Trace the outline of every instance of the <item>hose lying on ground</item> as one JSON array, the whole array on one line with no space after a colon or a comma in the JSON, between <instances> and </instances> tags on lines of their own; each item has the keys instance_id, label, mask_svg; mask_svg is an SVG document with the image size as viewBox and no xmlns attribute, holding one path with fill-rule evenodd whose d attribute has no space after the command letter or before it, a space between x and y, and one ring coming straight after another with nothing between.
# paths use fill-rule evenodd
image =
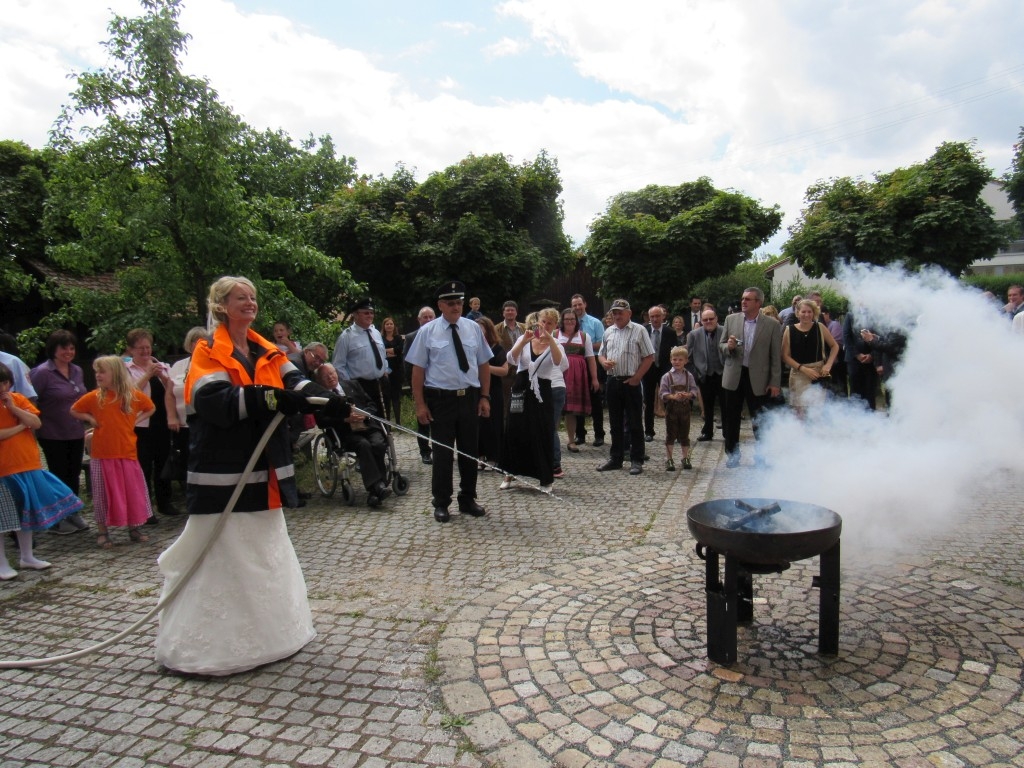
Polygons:
<instances>
[{"instance_id":1,"label":"hose lying on ground","mask_svg":"<svg viewBox=\"0 0 1024 768\"><path fill-rule=\"evenodd\" d=\"M19 660L0 660L0 669L26 669L47 666L70 661L98 652L116 643L130 635L153 619L163 608L172 602L191 578L203 561L222 531L234 508L257 461L274 430L283 418L283 413L277 412L258 442L227 504L203 548L172 590L163 596L154 607L141 618L122 631L99 643L80 650L56 656Z\"/></svg>"}]
</instances>

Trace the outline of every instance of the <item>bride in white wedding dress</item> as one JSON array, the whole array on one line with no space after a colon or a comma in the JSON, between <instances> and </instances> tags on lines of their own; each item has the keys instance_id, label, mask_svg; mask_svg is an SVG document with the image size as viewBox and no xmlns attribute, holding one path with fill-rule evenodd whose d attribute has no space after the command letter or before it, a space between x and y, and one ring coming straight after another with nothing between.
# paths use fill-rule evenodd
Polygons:
<instances>
[{"instance_id":1,"label":"bride in white wedding dress","mask_svg":"<svg viewBox=\"0 0 1024 768\"><path fill-rule=\"evenodd\" d=\"M285 422L278 424L225 525L203 562L173 601L162 610L156 644L156 660L169 669L192 674L230 675L293 655L315 637L304 577L289 537L281 501L295 497L294 472ZM224 277L212 285L207 306L216 324L210 339L200 339L194 350L186 381L186 401L196 412L189 420L191 436L187 494L189 518L181 535L158 559L165 580L163 595L174 589L208 541L254 448L282 402L298 387L308 395L312 386L273 344L249 329L257 310L255 288L247 279Z\"/></svg>"}]
</instances>

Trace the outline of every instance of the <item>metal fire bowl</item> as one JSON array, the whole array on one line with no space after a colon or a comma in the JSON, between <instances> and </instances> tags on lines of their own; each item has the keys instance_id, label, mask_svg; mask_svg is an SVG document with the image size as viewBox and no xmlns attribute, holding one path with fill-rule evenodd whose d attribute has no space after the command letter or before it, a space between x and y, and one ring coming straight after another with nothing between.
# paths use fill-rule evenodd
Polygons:
<instances>
[{"instance_id":1,"label":"metal fire bowl","mask_svg":"<svg viewBox=\"0 0 1024 768\"><path fill-rule=\"evenodd\" d=\"M755 498L711 500L692 507L686 512L689 530L699 544L720 554L733 557L744 563L768 566L787 567L789 563L810 558L823 553L839 541L842 527L841 516L826 508L806 503L784 500ZM737 500L755 508L769 508L777 503L779 511L751 514L750 510L736 505Z\"/></svg>"}]
</instances>

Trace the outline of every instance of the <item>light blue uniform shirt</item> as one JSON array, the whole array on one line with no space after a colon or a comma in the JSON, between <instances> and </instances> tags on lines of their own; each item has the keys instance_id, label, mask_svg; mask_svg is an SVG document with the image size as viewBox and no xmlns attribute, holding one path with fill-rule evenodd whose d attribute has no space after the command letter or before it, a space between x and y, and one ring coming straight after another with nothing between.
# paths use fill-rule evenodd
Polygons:
<instances>
[{"instance_id":1,"label":"light blue uniform shirt","mask_svg":"<svg viewBox=\"0 0 1024 768\"><path fill-rule=\"evenodd\" d=\"M480 386L479 375L479 366L490 362L493 353L485 341L482 328L475 322L460 316L457 326L470 369L466 372L460 370L450 327L450 323L441 316L423 326L418 330L405 359L407 363L426 369L424 386L444 390L456 390Z\"/></svg>"},{"instance_id":2,"label":"light blue uniform shirt","mask_svg":"<svg viewBox=\"0 0 1024 768\"><path fill-rule=\"evenodd\" d=\"M348 380L357 379L376 380L389 373L390 369L388 365L383 340L378 330L372 325L366 330L353 323L340 334L335 345L332 362L342 379ZM371 340L377 347L383 366L378 369L371 347Z\"/></svg>"},{"instance_id":3,"label":"light blue uniform shirt","mask_svg":"<svg viewBox=\"0 0 1024 768\"><path fill-rule=\"evenodd\" d=\"M11 371L13 380L12 385L12 390L33 401L37 399L37 393L32 384L30 378L30 371L28 367L20 358L5 352L0 351L0 362L7 366Z\"/></svg>"}]
</instances>

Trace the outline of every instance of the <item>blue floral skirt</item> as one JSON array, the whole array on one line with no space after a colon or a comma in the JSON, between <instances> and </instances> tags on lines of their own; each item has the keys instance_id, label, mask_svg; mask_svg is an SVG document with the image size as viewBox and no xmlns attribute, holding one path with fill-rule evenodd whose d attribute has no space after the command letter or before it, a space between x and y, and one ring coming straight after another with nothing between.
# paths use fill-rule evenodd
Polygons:
<instances>
[{"instance_id":1,"label":"blue floral skirt","mask_svg":"<svg viewBox=\"0 0 1024 768\"><path fill-rule=\"evenodd\" d=\"M20 530L44 531L83 508L83 503L66 485L50 472L39 469L8 475L0 479L8 489L20 514Z\"/></svg>"}]
</instances>

